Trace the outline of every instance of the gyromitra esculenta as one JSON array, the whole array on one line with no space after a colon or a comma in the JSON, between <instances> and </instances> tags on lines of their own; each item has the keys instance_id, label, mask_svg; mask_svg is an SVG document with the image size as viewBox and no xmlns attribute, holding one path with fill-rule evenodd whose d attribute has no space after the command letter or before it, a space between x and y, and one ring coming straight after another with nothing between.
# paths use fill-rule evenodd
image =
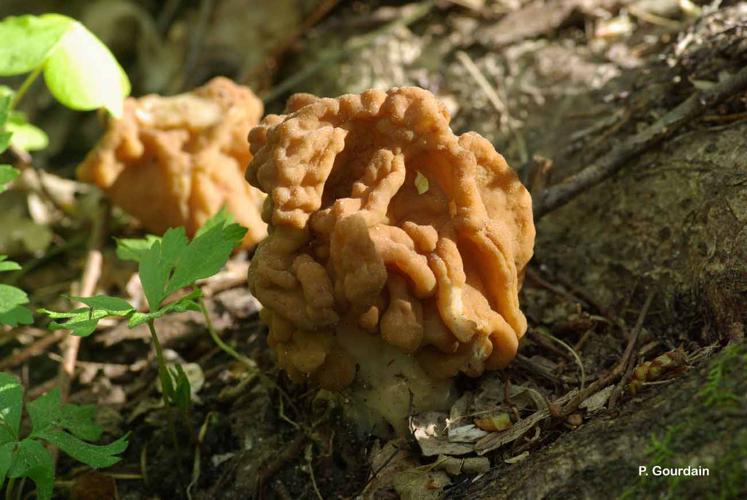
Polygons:
<instances>
[{"instance_id":1,"label":"gyromitra esculenta","mask_svg":"<svg viewBox=\"0 0 747 500\"><path fill-rule=\"evenodd\" d=\"M247 171L247 180L267 194L262 213L270 234L259 246L249 269L249 288L265 307L263 316L269 327L269 341L281 367L295 380L311 379L326 389L339 390L358 380L366 404L400 429L411 403L416 411L445 406L452 396L450 379L460 371L472 376L508 365L527 326L517 299L524 269L532 255L535 234L529 194L515 174L487 140L473 132L457 136L450 130L447 109L430 93L420 88L395 88L386 92L375 90L333 99L301 94L291 97L285 115L268 115L249 135L253 158Z\"/></svg>"},{"instance_id":2,"label":"gyromitra esculenta","mask_svg":"<svg viewBox=\"0 0 747 500\"><path fill-rule=\"evenodd\" d=\"M247 141L249 130L259 122L263 108L262 103L248 88L237 85L225 78L216 78L191 92L170 97L151 95L136 99L126 99L122 118L111 121L104 137L78 168L78 175L81 180L93 183L106 192L115 203L138 219L150 231L161 233L170 227L184 226L191 235L224 205L237 221L249 229L243 243L245 247L255 243L266 235L266 226L259 215L264 194L247 184L242 177L251 157Z\"/></svg>"}]
</instances>

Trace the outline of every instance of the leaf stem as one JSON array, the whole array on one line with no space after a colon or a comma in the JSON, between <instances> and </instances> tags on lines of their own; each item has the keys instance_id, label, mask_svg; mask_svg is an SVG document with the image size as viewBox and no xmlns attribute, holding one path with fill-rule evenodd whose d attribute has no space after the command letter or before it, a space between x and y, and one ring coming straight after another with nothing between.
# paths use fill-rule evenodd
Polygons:
<instances>
[{"instance_id":1,"label":"leaf stem","mask_svg":"<svg viewBox=\"0 0 747 500\"><path fill-rule=\"evenodd\" d=\"M43 65L40 65L32 71L26 78L23 82L14 96L9 109L11 111L15 109L20 101L34 82L41 72L43 68Z\"/></svg>"},{"instance_id":2,"label":"leaf stem","mask_svg":"<svg viewBox=\"0 0 747 500\"><path fill-rule=\"evenodd\" d=\"M239 353L234 349L222 340L215 329L208 311L202 296L200 296L198 303L201 311L205 319L207 327L211 337L221 350L222 350L247 367L251 371L257 371L257 366L255 362L249 358Z\"/></svg>"},{"instance_id":3,"label":"leaf stem","mask_svg":"<svg viewBox=\"0 0 747 500\"><path fill-rule=\"evenodd\" d=\"M5 493L5 500L13 500L13 493L15 478L9 478L7 486Z\"/></svg>"},{"instance_id":4,"label":"leaf stem","mask_svg":"<svg viewBox=\"0 0 747 500\"><path fill-rule=\"evenodd\" d=\"M157 360L158 366L159 377L161 381L164 401L169 404L167 393L167 387L171 387L171 380L166 364L162 348L155 329L154 320L150 319L147 323L152 338Z\"/></svg>"}]
</instances>

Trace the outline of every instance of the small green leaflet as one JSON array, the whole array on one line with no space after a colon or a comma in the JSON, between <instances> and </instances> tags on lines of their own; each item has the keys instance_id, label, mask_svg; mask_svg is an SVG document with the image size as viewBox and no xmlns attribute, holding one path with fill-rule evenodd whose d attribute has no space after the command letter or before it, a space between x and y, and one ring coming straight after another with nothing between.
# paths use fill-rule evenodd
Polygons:
<instances>
[{"instance_id":1,"label":"small green leaflet","mask_svg":"<svg viewBox=\"0 0 747 500\"><path fill-rule=\"evenodd\" d=\"M17 263L13 261L8 261L6 255L0 255L0 272L9 271L13 271L20 270L21 266Z\"/></svg>"},{"instance_id":2,"label":"small green leaflet","mask_svg":"<svg viewBox=\"0 0 747 500\"><path fill-rule=\"evenodd\" d=\"M12 134L10 142L14 147L28 152L41 150L47 148L49 140L47 135L44 131L28 122L22 113L14 111L10 113L6 126L7 131Z\"/></svg>"},{"instance_id":3,"label":"small green leaflet","mask_svg":"<svg viewBox=\"0 0 747 500\"><path fill-rule=\"evenodd\" d=\"M80 302L88 306L67 312L57 312L44 309L39 310L54 320L48 325L51 330L67 329L71 330L73 335L80 336L88 336L94 332L99 321L107 317L127 317L136 312L128 302L121 298L105 296L96 296L94 297L70 297L71 300ZM65 320L63 323L57 320Z\"/></svg>"},{"instance_id":4,"label":"small green leaflet","mask_svg":"<svg viewBox=\"0 0 747 500\"><path fill-rule=\"evenodd\" d=\"M23 388L16 377L7 373L0 373L0 450L0 488L7 478L29 477L36 485L38 499L49 500L53 492L55 466L51 455L39 441L47 441L77 460L93 468L109 467L121 459L120 454L127 448L127 435L107 445L96 445L86 442L99 440L103 431L95 422L95 405L62 405L59 389L54 389L26 405L32 424L31 434L23 439L19 437L23 398Z\"/></svg>"},{"instance_id":5,"label":"small green leaflet","mask_svg":"<svg viewBox=\"0 0 747 500\"><path fill-rule=\"evenodd\" d=\"M0 40L4 41L0 47L0 76L13 76L41 69L47 86L56 99L69 108L77 110L88 110L104 107L115 116L121 116L123 100L130 93L130 83L124 71L106 46L79 22L66 16L55 14L46 14L39 16L28 15L7 17L0 22Z\"/></svg>"},{"instance_id":6,"label":"small green leaflet","mask_svg":"<svg viewBox=\"0 0 747 500\"><path fill-rule=\"evenodd\" d=\"M33 318L30 310L25 306L29 301L27 294L19 288L4 284L0 284L0 325L7 325L13 327L23 324L32 324ZM8 256L0 255L0 272L20 270L20 266L15 262L6 260Z\"/></svg>"},{"instance_id":7,"label":"small green leaflet","mask_svg":"<svg viewBox=\"0 0 747 500\"><path fill-rule=\"evenodd\" d=\"M116 239L117 244L116 255L122 260L126 260L140 262L144 254L149 250L153 243L160 240L159 237L152 235L148 235L143 239Z\"/></svg>"},{"instance_id":8,"label":"small green leaflet","mask_svg":"<svg viewBox=\"0 0 747 500\"><path fill-rule=\"evenodd\" d=\"M4 94L0 96L0 154L8 148L12 134L5 129L9 114L11 99L11 95ZM0 194L6 189L6 185L15 179L20 174L17 170L9 165L0 164Z\"/></svg>"},{"instance_id":9,"label":"small green leaflet","mask_svg":"<svg viewBox=\"0 0 747 500\"><path fill-rule=\"evenodd\" d=\"M23 396L23 389L18 379L9 373L0 372L0 446L12 441L17 441L20 427ZM0 485L3 481L0 477Z\"/></svg>"},{"instance_id":10,"label":"small green leaflet","mask_svg":"<svg viewBox=\"0 0 747 500\"><path fill-rule=\"evenodd\" d=\"M19 174L18 170L8 165L0 165L0 193L5 192L6 185L15 179Z\"/></svg>"}]
</instances>

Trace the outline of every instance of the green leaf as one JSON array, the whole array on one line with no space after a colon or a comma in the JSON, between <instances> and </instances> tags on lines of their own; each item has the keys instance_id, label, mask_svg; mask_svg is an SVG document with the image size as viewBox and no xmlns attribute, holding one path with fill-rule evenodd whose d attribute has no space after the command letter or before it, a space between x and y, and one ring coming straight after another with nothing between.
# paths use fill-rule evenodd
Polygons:
<instances>
[{"instance_id":1,"label":"green leaf","mask_svg":"<svg viewBox=\"0 0 747 500\"><path fill-rule=\"evenodd\" d=\"M94 332L99 321L108 316L107 312L103 310L93 310L89 308L79 308L69 312L58 312L45 309L39 309L38 312L44 314L53 319L68 319L64 322L56 321L52 321L49 325L50 330L58 330L65 329L70 330L73 335L84 337L90 335Z\"/></svg>"},{"instance_id":2,"label":"green leaf","mask_svg":"<svg viewBox=\"0 0 747 500\"><path fill-rule=\"evenodd\" d=\"M28 477L34 481L37 491L37 499L42 500L47 500L51 499L54 481L54 473L55 467L51 454L37 441L27 438L20 442L17 449L15 458L8 472L8 477L13 478Z\"/></svg>"},{"instance_id":3,"label":"green leaf","mask_svg":"<svg viewBox=\"0 0 747 500\"><path fill-rule=\"evenodd\" d=\"M49 89L56 99L69 108L79 110L88 110L104 107L117 117L122 113L123 99L130 93L130 83L124 71L106 46L94 35L80 23L71 18L56 14L46 14L41 16L28 16L9 17L0 22L0 40L4 40L0 48L0 76L11 76L30 72L41 68L44 72L44 78Z\"/></svg>"},{"instance_id":4,"label":"green leaf","mask_svg":"<svg viewBox=\"0 0 747 500\"><path fill-rule=\"evenodd\" d=\"M237 224L228 223L225 213L222 209L213 219L219 219L216 221L208 221L209 228L197 234L186 249L174 271L172 280L167 289L167 295L181 288L192 284L197 280L209 277L215 274L224 266L232 251L240 242L246 233L246 229Z\"/></svg>"},{"instance_id":5,"label":"green leaf","mask_svg":"<svg viewBox=\"0 0 747 500\"><path fill-rule=\"evenodd\" d=\"M0 488L1 490L5 480L6 475L12 464L15 458L14 456L17 443L14 441L0 445Z\"/></svg>"},{"instance_id":6,"label":"green leaf","mask_svg":"<svg viewBox=\"0 0 747 500\"><path fill-rule=\"evenodd\" d=\"M134 312L133 307L124 299L102 295L93 297L70 297L70 299L84 303L90 307L79 308L68 312L59 312L46 309L39 309L39 312L46 315L54 320L67 320L65 321L52 321L48 327L52 330L69 329L75 336L88 336L94 332L100 320L109 316L126 317Z\"/></svg>"},{"instance_id":7,"label":"green leaf","mask_svg":"<svg viewBox=\"0 0 747 500\"><path fill-rule=\"evenodd\" d=\"M188 410L191 405L191 391L190 382L183 368L180 364L176 364L171 369L171 377L173 377L174 382L174 389L171 403L184 411Z\"/></svg>"},{"instance_id":8,"label":"green leaf","mask_svg":"<svg viewBox=\"0 0 747 500\"><path fill-rule=\"evenodd\" d=\"M21 268L19 264L13 261L7 260L7 255L0 255L0 272L7 271L11 271L20 270Z\"/></svg>"},{"instance_id":9,"label":"green leaf","mask_svg":"<svg viewBox=\"0 0 747 500\"><path fill-rule=\"evenodd\" d=\"M76 437L88 441L95 441L99 440L103 431L101 427L95 423L96 411L96 405L80 405L68 404L62 406L60 423L62 427L72 433Z\"/></svg>"},{"instance_id":10,"label":"green leaf","mask_svg":"<svg viewBox=\"0 0 747 500\"><path fill-rule=\"evenodd\" d=\"M194 311L200 311L199 304L194 300L201 296L201 290L197 289L185 296L173 302L168 304L153 312L144 313L136 312L130 317L128 325L131 329L140 325L159 318L170 313L181 313L189 310Z\"/></svg>"},{"instance_id":11,"label":"green leaf","mask_svg":"<svg viewBox=\"0 0 747 500\"><path fill-rule=\"evenodd\" d=\"M123 100L130 92L129 80L119 64L106 46L80 23L75 22L65 34L47 60L44 69L44 79L50 91L56 99L69 108L77 110L88 110L104 107L115 117L122 116Z\"/></svg>"},{"instance_id":12,"label":"green leaf","mask_svg":"<svg viewBox=\"0 0 747 500\"><path fill-rule=\"evenodd\" d=\"M103 295L97 295L99 296L87 297L82 297L74 296L70 297L71 300L80 302L88 306L93 309L105 311L108 315L117 316L124 316L131 312L133 308L131 304L122 298Z\"/></svg>"},{"instance_id":13,"label":"green leaf","mask_svg":"<svg viewBox=\"0 0 747 500\"><path fill-rule=\"evenodd\" d=\"M0 131L7 121L10 112L12 100L14 95L14 92L6 86L0 86ZM4 151L0 147L0 152Z\"/></svg>"},{"instance_id":14,"label":"green leaf","mask_svg":"<svg viewBox=\"0 0 747 500\"><path fill-rule=\"evenodd\" d=\"M162 240L158 237L153 235L148 235L143 239L116 239L117 245L116 254L122 260L127 260L134 261L139 263L142 259L145 252L150 249L154 242Z\"/></svg>"},{"instance_id":15,"label":"green leaf","mask_svg":"<svg viewBox=\"0 0 747 500\"><path fill-rule=\"evenodd\" d=\"M0 445L18 440L23 401L23 388L19 381L14 375L4 372L0 374Z\"/></svg>"},{"instance_id":16,"label":"green leaf","mask_svg":"<svg viewBox=\"0 0 747 500\"><path fill-rule=\"evenodd\" d=\"M13 146L27 152L45 149L48 145L49 140L47 134L39 128L29 123L21 113L13 112L6 125L6 128L12 135L10 142Z\"/></svg>"},{"instance_id":17,"label":"green leaf","mask_svg":"<svg viewBox=\"0 0 747 500\"><path fill-rule=\"evenodd\" d=\"M49 54L59 42L75 21L69 17L53 14L40 16L27 15L7 17L0 22L0 40L4 40L0 47L0 76L12 76L30 72L43 64Z\"/></svg>"},{"instance_id":18,"label":"green leaf","mask_svg":"<svg viewBox=\"0 0 747 500\"><path fill-rule=\"evenodd\" d=\"M127 448L128 442L128 436L126 435L107 445L94 445L87 443L68 433L58 430L44 430L34 435L46 440L77 460L93 468L101 468L108 467L115 464L122 459L116 455L120 454Z\"/></svg>"},{"instance_id":19,"label":"green leaf","mask_svg":"<svg viewBox=\"0 0 747 500\"><path fill-rule=\"evenodd\" d=\"M18 170L8 165L0 165L0 193L6 190L6 185L15 179L20 174Z\"/></svg>"},{"instance_id":20,"label":"green leaf","mask_svg":"<svg viewBox=\"0 0 747 500\"><path fill-rule=\"evenodd\" d=\"M161 307L162 302L170 295L180 289L194 284L197 280L211 276L221 269L234 249L241 241L247 230L239 225L232 222L225 209L221 209L216 215L209 219L190 243L183 227L169 229L162 238L150 237L143 240L118 240L118 254L121 258L139 261L139 273L144 292L149 305L150 313L134 313L130 319L130 327L149 321L169 312L181 312L198 308L193 299L199 295L186 297L170 305L165 309Z\"/></svg>"},{"instance_id":21,"label":"green leaf","mask_svg":"<svg viewBox=\"0 0 747 500\"><path fill-rule=\"evenodd\" d=\"M183 227L169 229L159 241L154 241L150 248L142 254L139 270L142 285L151 311L155 311L159 309L162 301L172 292L166 292L170 277L178 261L188 245L185 231Z\"/></svg>"},{"instance_id":22,"label":"green leaf","mask_svg":"<svg viewBox=\"0 0 747 500\"><path fill-rule=\"evenodd\" d=\"M30 310L23 306L17 306L8 311L0 314L0 324L6 325L12 327L16 327L19 325L29 325L33 324L33 316Z\"/></svg>"},{"instance_id":23,"label":"green leaf","mask_svg":"<svg viewBox=\"0 0 747 500\"><path fill-rule=\"evenodd\" d=\"M33 431L31 436L34 436L37 432L49 427L56 425L62 415L61 407L62 403L61 396L59 388L55 388L34 400L26 405L31 420Z\"/></svg>"},{"instance_id":24,"label":"green leaf","mask_svg":"<svg viewBox=\"0 0 747 500\"><path fill-rule=\"evenodd\" d=\"M20 305L26 304L29 302L27 294L19 288L4 284L0 284L0 314L5 313Z\"/></svg>"}]
</instances>

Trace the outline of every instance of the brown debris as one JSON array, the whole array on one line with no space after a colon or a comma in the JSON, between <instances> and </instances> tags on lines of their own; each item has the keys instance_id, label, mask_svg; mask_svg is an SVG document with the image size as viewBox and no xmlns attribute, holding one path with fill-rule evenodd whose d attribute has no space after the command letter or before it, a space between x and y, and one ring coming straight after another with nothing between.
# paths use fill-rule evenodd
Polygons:
<instances>
[{"instance_id":1,"label":"brown debris","mask_svg":"<svg viewBox=\"0 0 747 500\"><path fill-rule=\"evenodd\" d=\"M78 178L96 185L107 193L116 204L140 220L147 229L160 234L170 227L185 226L190 236L224 205L239 223L249 228L243 243L248 246L261 240L266 235L266 227L259 215L263 194L243 182L243 174L251 158L246 138L251 127L259 121L263 109L262 104L249 89L220 76L191 92L171 97L149 95L138 99L130 98L126 101L122 118L110 122L108 130L97 146L78 168Z\"/></svg>"},{"instance_id":2,"label":"brown debris","mask_svg":"<svg viewBox=\"0 0 747 500\"><path fill-rule=\"evenodd\" d=\"M356 362L341 344L356 336L378 331L384 342L413 355L433 378L449 378L461 371L471 376L509 364L527 325L517 300L525 267L532 254L534 235L530 196L509 166L488 141L473 132L456 137L449 127L449 112L430 92L417 88L395 88L387 92L372 90L331 100L300 94L289 99L287 116L270 115L249 134L254 158L246 174L250 183L268 194L263 209L263 218L270 226L270 234L255 253L249 273L249 287L266 308L264 316L270 326L269 343L277 353L279 365L298 381L310 377L327 389L341 389L354 379Z\"/></svg>"}]
</instances>

